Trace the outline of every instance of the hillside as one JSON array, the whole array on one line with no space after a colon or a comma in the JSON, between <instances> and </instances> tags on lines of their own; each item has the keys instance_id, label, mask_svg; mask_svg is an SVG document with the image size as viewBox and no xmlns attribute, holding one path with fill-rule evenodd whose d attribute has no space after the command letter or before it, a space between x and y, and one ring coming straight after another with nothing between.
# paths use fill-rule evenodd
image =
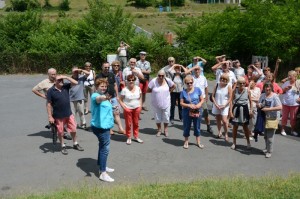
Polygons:
<instances>
[{"instance_id":1,"label":"hillside","mask_svg":"<svg viewBox=\"0 0 300 199\"><path fill-rule=\"evenodd\" d=\"M170 12L160 12L159 8L149 7L145 9L141 8L137 8L126 4L127 0L103 0L112 6L122 6L125 12L131 14L134 18L134 23L137 25L150 32L162 32L173 31L177 25L184 25L184 23L188 18L195 17L201 17L203 14L213 12L219 12L223 10L228 6L237 6L233 4L232 5L224 4L200 4L196 3L186 0L186 5L183 7L171 7L172 11ZM72 18L79 18L87 12L89 8L87 0L71 0L70 3L71 11L66 12L66 16ZM49 19L53 21L59 17L59 11L56 7L58 6L61 1L59 0L50 0L50 3L54 8L50 10L44 10L43 15L45 19ZM0 14L6 15L8 13L3 10L0 10ZM10 1L6 0L6 5L10 7ZM44 0L40 0L41 4L43 5L45 1Z\"/></svg>"}]
</instances>

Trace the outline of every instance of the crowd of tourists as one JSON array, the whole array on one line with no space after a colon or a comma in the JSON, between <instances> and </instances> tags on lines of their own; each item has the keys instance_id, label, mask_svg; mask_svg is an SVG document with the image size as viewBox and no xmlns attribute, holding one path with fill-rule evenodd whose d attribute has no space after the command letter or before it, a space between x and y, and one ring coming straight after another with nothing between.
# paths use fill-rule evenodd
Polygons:
<instances>
[{"instance_id":1,"label":"crowd of tourists","mask_svg":"<svg viewBox=\"0 0 300 199\"><path fill-rule=\"evenodd\" d=\"M45 99L49 122L56 125L62 154L67 155L68 151L63 139L73 139L73 149L81 151L85 150L77 143L76 128L87 129L89 125L85 118L87 114L91 113L90 129L97 137L99 142L98 161L100 173L100 180L111 182L115 181L107 173L115 170L106 166L110 145L110 136L115 133L112 129L115 123L118 128L118 132L126 137L126 144L131 145L133 141L140 143L144 142L139 133L140 114L150 112L146 104L146 93L150 93L152 117L156 124L156 136L172 136L168 130L168 126L174 124L176 105L178 109L178 120L183 126L183 148L188 150L190 133L192 125L197 147L201 149L205 148L201 138L201 121L204 117L207 132L229 143L229 129L232 128L232 142L231 149L235 150L237 146L236 140L238 127L242 126L247 145L247 150L251 150L250 140L257 140L259 135L264 136L266 148L262 150L266 158L270 158L273 151L274 136L281 117L281 135L287 136L287 123L289 119L291 136L299 136L300 100L300 81L299 77L300 67L288 72L287 78L282 80L282 85L277 85L276 80L281 59L277 60L273 74L269 67L263 67L258 60L248 66L246 72L238 60L226 60L226 55L216 56L216 64L210 68L215 72L216 79L214 87L209 88L204 72L207 61L199 56L195 56L192 62L187 67L176 63L174 57L168 57L168 64L160 69L154 78L150 78L151 65L146 59L147 53L143 51L139 53L139 60L132 58L127 60L126 49L130 46L122 41L118 49L120 53L119 58L111 63L106 62L102 64L102 69L98 74L93 70L91 63L86 62L82 69L76 66L72 67L72 76L57 75L56 70L52 68L48 70L48 78L35 86L32 90L35 94ZM212 117L216 120L217 132L213 132L209 116L208 103L212 104ZM120 113L124 113L125 129L122 125ZM70 137L64 134L65 131L70 133Z\"/></svg>"}]
</instances>

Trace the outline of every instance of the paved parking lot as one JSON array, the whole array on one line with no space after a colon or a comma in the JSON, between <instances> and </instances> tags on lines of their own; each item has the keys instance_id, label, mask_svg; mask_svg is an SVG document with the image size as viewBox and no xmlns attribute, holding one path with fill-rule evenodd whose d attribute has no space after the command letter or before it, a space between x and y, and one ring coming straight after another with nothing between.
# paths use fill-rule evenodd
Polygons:
<instances>
[{"instance_id":1,"label":"paved parking lot","mask_svg":"<svg viewBox=\"0 0 300 199\"><path fill-rule=\"evenodd\" d=\"M251 176L259 176L271 174L285 176L292 172L300 172L300 157L299 159L300 145L299 138L289 136L284 137L279 134L275 135L274 152L272 158L266 159L260 150L264 148L264 140L260 137L258 142L252 141L252 152L246 150L246 140L242 138L242 133L240 128L240 135L237 141L238 147L236 151L230 149L230 145L223 140L216 138L202 130L202 143L206 146L202 150L191 144L188 150L183 149L182 124L178 120L169 129L169 137L156 137L155 123L152 119L152 114L151 110L141 115L140 128L140 137L144 140L144 144L133 143L129 146L125 144L126 138L121 135L112 135L111 150L108 162L109 167L115 168L115 172L111 175L115 180L115 184L119 184L143 182L165 182L190 181L212 176L234 176L238 175ZM90 132L78 129L78 141L86 151L82 152L72 150L72 141L65 142L70 147L68 156L61 155L58 147L53 147L50 132L44 127L47 122L47 116L45 108L45 101L31 93L32 87L47 76L44 75L14 75L10 76L0 76L0 88L1 96L0 113L0 127L1 131L0 148L0 198L14 194L52 191L64 186L92 185L101 186L108 185L98 180L98 169L96 164L98 145L96 137ZM209 82L210 92L213 88L213 82ZM191 135L190 141L195 143L195 138ZM213 129L215 132L217 126L213 125ZM216 123L211 115L212 123ZM207 129L204 124L201 129ZM88 121L91 115L87 115ZM150 104L147 100L150 109Z\"/></svg>"}]
</instances>

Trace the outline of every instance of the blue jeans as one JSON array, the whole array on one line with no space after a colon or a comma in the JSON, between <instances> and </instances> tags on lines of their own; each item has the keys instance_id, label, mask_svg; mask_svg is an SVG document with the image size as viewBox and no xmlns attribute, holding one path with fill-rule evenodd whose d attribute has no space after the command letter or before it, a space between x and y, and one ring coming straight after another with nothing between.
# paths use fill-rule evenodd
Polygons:
<instances>
[{"instance_id":1,"label":"blue jeans","mask_svg":"<svg viewBox=\"0 0 300 199\"><path fill-rule=\"evenodd\" d=\"M192 122L193 122L194 132L194 136L199 137L200 135L200 130L201 118L202 118L201 114L200 115L198 118L192 117L189 116L189 109L184 109L182 110L183 120L183 125L184 129L183 136L185 137L189 137L190 135L190 131ZM201 112L203 111L199 112L202 113Z\"/></svg>"},{"instance_id":2,"label":"blue jeans","mask_svg":"<svg viewBox=\"0 0 300 199\"><path fill-rule=\"evenodd\" d=\"M99 142L98 159L98 164L100 168L100 172L105 172L106 170L107 157L108 157L110 145L110 129L102 129L92 126L91 127L93 132L97 137Z\"/></svg>"}]
</instances>

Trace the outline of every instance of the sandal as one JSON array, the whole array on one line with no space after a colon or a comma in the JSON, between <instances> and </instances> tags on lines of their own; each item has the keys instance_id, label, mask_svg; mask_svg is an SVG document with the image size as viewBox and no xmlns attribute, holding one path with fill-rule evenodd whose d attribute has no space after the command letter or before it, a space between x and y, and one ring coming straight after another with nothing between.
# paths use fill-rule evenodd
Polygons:
<instances>
[{"instance_id":1,"label":"sandal","mask_svg":"<svg viewBox=\"0 0 300 199\"><path fill-rule=\"evenodd\" d=\"M168 132L166 130L164 133L165 137L168 137Z\"/></svg>"},{"instance_id":2,"label":"sandal","mask_svg":"<svg viewBox=\"0 0 300 199\"><path fill-rule=\"evenodd\" d=\"M225 135L225 141L228 142L229 142L229 140L228 135Z\"/></svg>"},{"instance_id":3,"label":"sandal","mask_svg":"<svg viewBox=\"0 0 300 199\"><path fill-rule=\"evenodd\" d=\"M184 149L188 149L188 142L184 143L183 147Z\"/></svg>"},{"instance_id":4,"label":"sandal","mask_svg":"<svg viewBox=\"0 0 300 199\"><path fill-rule=\"evenodd\" d=\"M161 134L161 131L158 131L156 135L158 138Z\"/></svg>"},{"instance_id":5,"label":"sandal","mask_svg":"<svg viewBox=\"0 0 300 199\"><path fill-rule=\"evenodd\" d=\"M204 147L204 145L199 143L196 145L201 149L205 148Z\"/></svg>"}]
</instances>

